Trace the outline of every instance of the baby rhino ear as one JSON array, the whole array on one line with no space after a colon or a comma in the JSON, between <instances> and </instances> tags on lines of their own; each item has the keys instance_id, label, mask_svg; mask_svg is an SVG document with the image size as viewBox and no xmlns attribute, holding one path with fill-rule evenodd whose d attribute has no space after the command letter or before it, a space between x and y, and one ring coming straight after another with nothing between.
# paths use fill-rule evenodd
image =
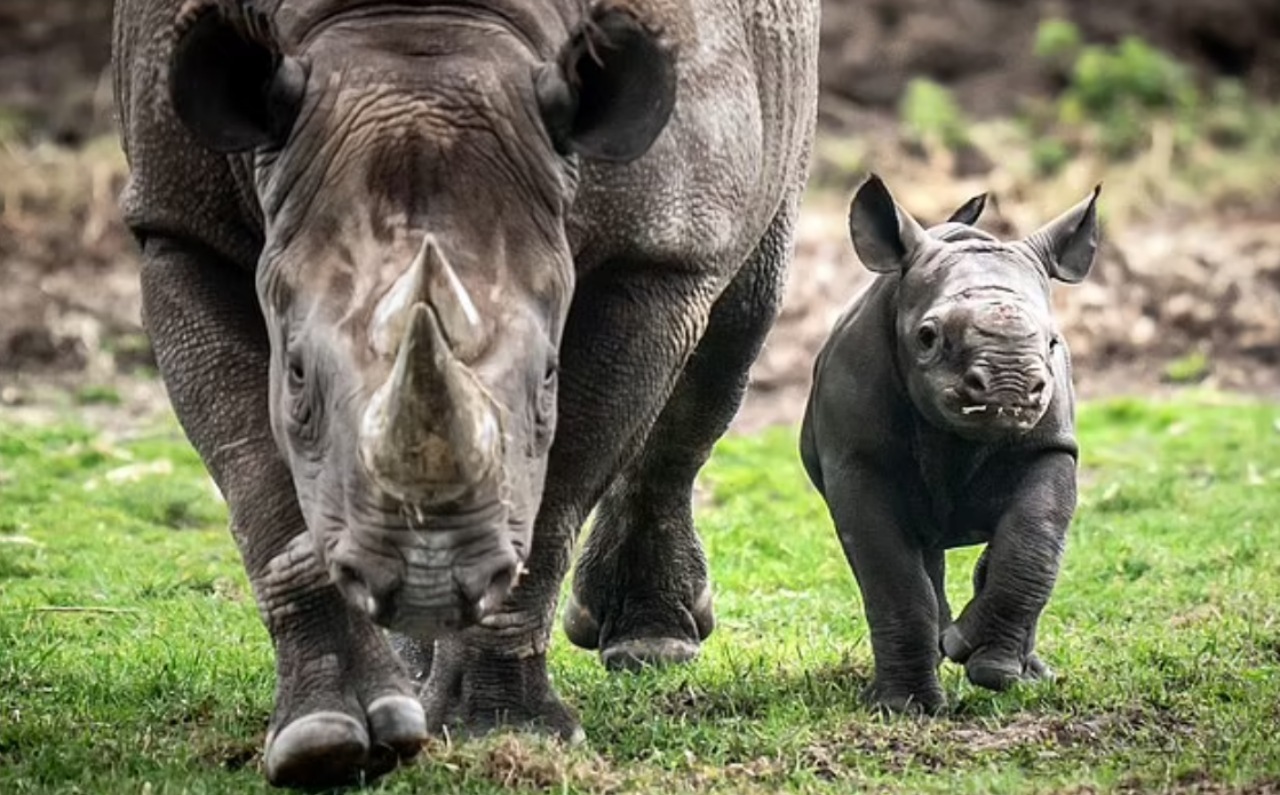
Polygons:
<instances>
[{"instance_id":1,"label":"baby rhino ear","mask_svg":"<svg viewBox=\"0 0 1280 795\"><path fill-rule=\"evenodd\" d=\"M848 223L851 240L858 256L866 268L876 273L890 273L904 270L915 252L928 242L928 234L911 215L898 206L882 180L873 173L856 193L850 205Z\"/></svg>"},{"instance_id":2,"label":"baby rhino ear","mask_svg":"<svg viewBox=\"0 0 1280 795\"><path fill-rule=\"evenodd\" d=\"M1099 183L1091 195L1069 210L1031 234L1024 241L1053 278L1069 283L1078 283L1086 277L1093 263L1098 246L1099 232L1096 205L1101 188Z\"/></svg>"},{"instance_id":3,"label":"baby rhino ear","mask_svg":"<svg viewBox=\"0 0 1280 795\"><path fill-rule=\"evenodd\" d=\"M947 223L958 223L971 226L977 222L985 208L989 193L983 193L969 199L961 206L947 219Z\"/></svg>"}]
</instances>

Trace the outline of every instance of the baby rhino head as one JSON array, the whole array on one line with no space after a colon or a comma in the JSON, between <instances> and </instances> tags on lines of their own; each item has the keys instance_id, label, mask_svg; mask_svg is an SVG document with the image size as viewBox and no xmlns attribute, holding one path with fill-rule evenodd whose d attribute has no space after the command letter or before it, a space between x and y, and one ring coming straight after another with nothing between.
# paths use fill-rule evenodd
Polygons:
<instances>
[{"instance_id":1,"label":"baby rhino head","mask_svg":"<svg viewBox=\"0 0 1280 795\"><path fill-rule=\"evenodd\" d=\"M1099 241L1096 204L1099 188L1079 204L1022 240L1003 242L973 227L985 204L985 194L970 200L944 223L926 230L896 203L882 181L874 175L858 191L850 207L849 230L858 256L871 271L899 276L896 312L896 359L913 403L931 423L972 439L993 439L1026 433L1041 421L1054 398L1055 369L1064 367L1066 359L1050 308L1050 279L1076 284L1089 273Z\"/></svg>"}]
</instances>

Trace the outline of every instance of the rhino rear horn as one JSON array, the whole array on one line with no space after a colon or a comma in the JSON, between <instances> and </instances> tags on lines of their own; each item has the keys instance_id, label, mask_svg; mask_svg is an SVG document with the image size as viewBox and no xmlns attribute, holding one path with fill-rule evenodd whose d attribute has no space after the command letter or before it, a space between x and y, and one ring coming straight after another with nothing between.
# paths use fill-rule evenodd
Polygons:
<instances>
[{"instance_id":1,"label":"rhino rear horn","mask_svg":"<svg viewBox=\"0 0 1280 795\"><path fill-rule=\"evenodd\" d=\"M176 23L177 39L169 66L169 98L176 116L201 145L218 152L240 152L282 142L288 135L300 110L307 80L307 70L300 61L284 54L272 19L250 0L188 0L181 8Z\"/></svg>"},{"instance_id":2,"label":"rhino rear horn","mask_svg":"<svg viewBox=\"0 0 1280 795\"><path fill-rule=\"evenodd\" d=\"M848 221L851 240L859 258L869 270L879 273L890 273L904 270L916 253L930 242L928 234L910 214L897 205L884 182L875 174L871 174L859 189L851 202Z\"/></svg>"},{"instance_id":3,"label":"rhino rear horn","mask_svg":"<svg viewBox=\"0 0 1280 795\"><path fill-rule=\"evenodd\" d=\"M371 340L376 351L387 356L398 349L407 327L411 309L417 302L426 302L434 311L454 356L469 362L482 352L486 341L482 318L456 271L452 268L434 236L428 232L410 266L375 308L371 328Z\"/></svg>"}]
</instances>

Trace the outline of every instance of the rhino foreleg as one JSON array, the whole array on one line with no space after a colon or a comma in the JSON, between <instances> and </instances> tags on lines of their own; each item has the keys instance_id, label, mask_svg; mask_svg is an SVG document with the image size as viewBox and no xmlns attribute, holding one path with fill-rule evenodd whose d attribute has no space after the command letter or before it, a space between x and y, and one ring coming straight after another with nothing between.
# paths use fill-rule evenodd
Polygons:
<instances>
[{"instance_id":1,"label":"rhino foreleg","mask_svg":"<svg viewBox=\"0 0 1280 795\"><path fill-rule=\"evenodd\" d=\"M692 659L715 624L706 562L692 516L693 484L698 473L737 412L746 391L750 369L777 314L787 267L792 251L796 204L788 199L747 262L714 305L707 328L638 457L606 495L578 563L572 597L565 611L565 632L577 646L599 650L605 666L615 669L683 662Z\"/></svg>"},{"instance_id":2,"label":"rhino foreleg","mask_svg":"<svg viewBox=\"0 0 1280 795\"><path fill-rule=\"evenodd\" d=\"M270 722L265 759L266 775L275 784L333 783L394 764L395 758L371 752L385 747L406 756L415 752L425 735L422 714L399 664L383 637L367 619L350 611L318 563L295 496L290 474L270 433L267 396L268 341L257 306L252 276L200 249L153 237L144 242L142 280L143 311L161 374L181 424L228 501L233 531L275 650L277 674L275 706Z\"/></svg>"},{"instance_id":3,"label":"rhino foreleg","mask_svg":"<svg viewBox=\"0 0 1280 795\"><path fill-rule=\"evenodd\" d=\"M486 618L482 625L436 643L432 670L423 693L430 728L459 724L465 729L484 729L497 724L521 724L571 738L580 734L576 717L560 700L546 677L546 654L559 590L568 569L578 530L618 473L636 455L673 388L680 371L704 329L717 292L717 277L705 269L621 261L604 265L578 282L561 347L559 414L543 498L526 572L499 612Z\"/></svg>"},{"instance_id":4,"label":"rhino foreleg","mask_svg":"<svg viewBox=\"0 0 1280 795\"><path fill-rule=\"evenodd\" d=\"M930 569L936 569L936 557L919 548L909 532L911 515L905 497L889 476L859 461L846 461L837 466L824 466L825 494L837 532L860 589L870 633L875 669L873 680L863 696L871 705L897 712L938 712L947 703L937 676L940 607Z\"/></svg>"},{"instance_id":5,"label":"rhino foreleg","mask_svg":"<svg viewBox=\"0 0 1280 795\"><path fill-rule=\"evenodd\" d=\"M1075 502L1074 461L1066 454L1048 456L1033 466L1022 482L1018 495L998 524L995 535L976 566L974 580L975 596L952 626L944 632L943 649L948 657L965 665L968 678L975 684L1000 691L1020 680L1045 678L1052 674L1034 652L1037 623L1054 587Z\"/></svg>"}]
</instances>

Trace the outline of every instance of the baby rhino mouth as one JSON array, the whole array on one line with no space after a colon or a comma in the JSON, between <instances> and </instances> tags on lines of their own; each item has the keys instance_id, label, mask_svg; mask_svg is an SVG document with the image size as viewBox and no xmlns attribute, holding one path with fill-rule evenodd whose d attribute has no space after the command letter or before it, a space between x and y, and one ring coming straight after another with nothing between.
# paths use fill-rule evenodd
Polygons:
<instances>
[{"instance_id":1,"label":"baby rhino mouth","mask_svg":"<svg viewBox=\"0 0 1280 795\"><path fill-rule=\"evenodd\" d=\"M1042 415L1044 407L1038 404L1001 402L971 403L960 407L961 414L971 419L982 421L992 421L998 424L1011 423L1019 427L1024 427L1028 430L1036 424Z\"/></svg>"}]
</instances>

